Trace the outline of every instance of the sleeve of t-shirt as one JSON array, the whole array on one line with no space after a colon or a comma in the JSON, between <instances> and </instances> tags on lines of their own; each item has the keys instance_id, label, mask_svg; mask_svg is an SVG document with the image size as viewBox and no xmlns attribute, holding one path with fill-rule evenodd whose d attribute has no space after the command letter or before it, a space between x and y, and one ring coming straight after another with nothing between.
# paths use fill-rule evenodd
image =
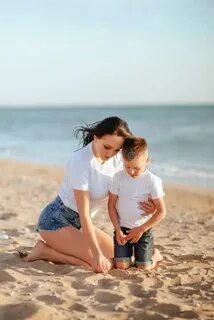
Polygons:
<instances>
[{"instance_id":1,"label":"sleeve of t-shirt","mask_svg":"<svg viewBox=\"0 0 214 320\"><path fill-rule=\"evenodd\" d=\"M163 198L161 197L165 196L165 193L163 189L162 180L160 178L156 177L156 178L153 182L151 188L151 198L154 199Z\"/></svg>"},{"instance_id":2,"label":"sleeve of t-shirt","mask_svg":"<svg viewBox=\"0 0 214 320\"><path fill-rule=\"evenodd\" d=\"M83 161L82 160L75 157L73 157L68 163L66 167L66 174L68 183L70 188L73 189L85 191L88 191L89 189L89 169L88 164Z\"/></svg>"},{"instance_id":3,"label":"sleeve of t-shirt","mask_svg":"<svg viewBox=\"0 0 214 320\"><path fill-rule=\"evenodd\" d=\"M118 195L119 191L119 177L118 173L115 173L111 182L110 185L109 191L113 194Z\"/></svg>"}]
</instances>

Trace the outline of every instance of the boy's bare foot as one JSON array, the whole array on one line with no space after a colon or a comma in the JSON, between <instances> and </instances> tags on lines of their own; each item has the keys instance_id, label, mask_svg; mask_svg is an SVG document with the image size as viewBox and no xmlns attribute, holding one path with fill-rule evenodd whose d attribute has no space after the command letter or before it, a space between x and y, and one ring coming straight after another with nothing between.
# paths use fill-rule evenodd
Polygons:
<instances>
[{"instance_id":1,"label":"boy's bare foot","mask_svg":"<svg viewBox=\"0 0 214 320\"><path fill-rule=\"evenodd\" d=\"M163 257L160 252L157 248L154 248L154 250L153 254L152 259L156 260L156 263L161 262L159 261L163 261Z\"/></svg>"},{"instance_id":2,"label":"boy's bare foot","mask_svg":"<svg viewBox=\"0 0 214 320\"><path fill-rule=\"evenodd\" d=\"M157 263L163 261L163 257L160 252L157 248L154 248L154 253L153 251L152 259L153 263L149 265L145 265L137 266L137 269L140 270L148 271L154 269L156 267Z\"/></svg>"}]
</instances>

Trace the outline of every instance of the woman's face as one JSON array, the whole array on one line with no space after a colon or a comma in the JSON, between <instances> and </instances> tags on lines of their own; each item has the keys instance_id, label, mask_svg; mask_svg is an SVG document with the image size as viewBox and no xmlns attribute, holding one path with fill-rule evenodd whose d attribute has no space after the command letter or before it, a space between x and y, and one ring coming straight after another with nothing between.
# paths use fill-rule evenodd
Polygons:
<instances>
[{"instance_id":1,"label":"woman's face","mask_svg":"<svg viewBox=\"0 0 214 320\"><path fill-rule=\"evenodd\" d=\"M94 136L94 144L95 148L96 156L100 158L104 161L106 161L112 157L117 154L117 153L121 148L123 144L124 140L124 138L116 135L112 135L108 134L110 135L104 135L103 137L99 138L96 136Z\"/></svg>"}]
</instances>

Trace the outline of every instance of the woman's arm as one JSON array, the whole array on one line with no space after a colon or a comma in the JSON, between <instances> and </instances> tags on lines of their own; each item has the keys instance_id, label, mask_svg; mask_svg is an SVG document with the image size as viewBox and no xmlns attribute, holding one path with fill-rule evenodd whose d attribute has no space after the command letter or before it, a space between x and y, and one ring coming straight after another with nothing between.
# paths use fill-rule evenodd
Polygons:
<instances>
[{"instance_id":1,"label":"woman's arm","mask_svg":"<svg viewBox=\"0 0 214 320\"><path fill-rule=\"evenodd\" d=\"M118 195L113 194L110 192L109 191L108 206L108 210L109 216L113 225L115 229L116 230L114 231L122 229L120 227L118 216L118 214L116 208L117 198L118 200Z\"/></svg>"},{"instance_id":2,"label":"woman's arm","mask_svg":"<svg viewBox=\"0 0 214 320\"><path fill-rule=\"evenodd\" d=\"M107 258L105 258L99 246L95 233L94 227L91 220L90 213L90 207L89 192L87 191L78 190L74 190L74 193L80 218L82 229L88 241L89 247L91 249L93 257L92 267L95 271L100 272L107 273L110 269L110 263Z\"/></svg>"},{"instance_id":3,"label":"woman's arm","mask_svg":"<svg viewBox=\"0 0 214 320\"><path fill-rule=\"evenodd\" d=\"M148 199L150 200L140 202L139 201L138 206L143 212L142 214L144 215L148 215L153 214L155 213L157 209L155 204L153 200L152 199Z\"/></svg>"}]
</instances>

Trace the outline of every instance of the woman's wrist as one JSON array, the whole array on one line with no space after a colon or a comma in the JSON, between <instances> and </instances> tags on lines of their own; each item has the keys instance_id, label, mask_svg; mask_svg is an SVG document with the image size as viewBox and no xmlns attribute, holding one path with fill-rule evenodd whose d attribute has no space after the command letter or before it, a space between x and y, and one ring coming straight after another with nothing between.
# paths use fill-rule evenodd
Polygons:
<instances>
[{"instance_id":1,"label":"woman's wrist","mask_svg":"<svg viewBox=\"0 0 214 320\"><path fill-rule=\"evenodd\" d=\"M95 258L101 256L103 254L101 250L97 248L97 249L92 251L93 257Z\"/></svg>"},{"instance_id":2,"label":"woman's wrist","mask_svg":"<svg viewBox=\"0 0 214 320\"><path fill-rule=\"evenodd\" d=\"M147 225L142 225L139 227L141 232L143 232L143 233L147 231L149 229L145 226Z\"/></svg>"},{"instance_id":3,"label":"woman's wrist","mask_svg":"<svg viewBox=\"0 0 214 320\"><path fill-rule=\"evenodd\" d=\"M116 226L115 229L116 234L117 233L121 231L121 226Z\"/></svg>"}]
</instances>

